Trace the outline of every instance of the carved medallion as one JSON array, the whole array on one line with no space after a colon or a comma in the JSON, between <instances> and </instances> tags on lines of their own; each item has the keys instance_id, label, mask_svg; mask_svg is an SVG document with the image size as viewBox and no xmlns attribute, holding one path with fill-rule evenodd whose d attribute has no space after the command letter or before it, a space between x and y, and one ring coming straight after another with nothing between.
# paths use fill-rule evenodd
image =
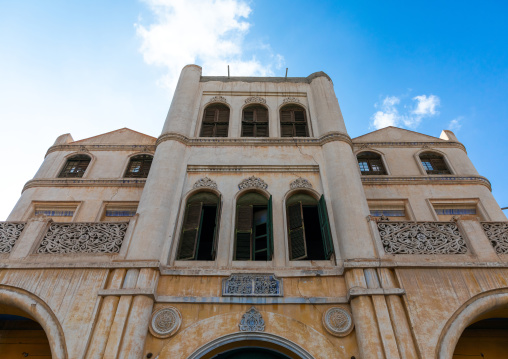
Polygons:
<instances>
[{"instance_id":1,"label":"carved medallion","mask_svg":"<svg viewBox=\"0 0 508 359\"><path fill-rule=\"evenodd\" d=\"M158 338L167 338L175 334L179 330L182 320L180 312L176 308L172 307L167 307L158 310L152 314L151 324L149 328L152 335Z\"/></svg>"},{"instance_id":2,"label":"carved medallion","mask_svg":"<svg viewBox=\"0 0 508 359\"><path fill-rule=\"evenodd\" d=\"M274 274L232 274L230 277L223 280L222 293L223 296L283 296L282 285L282 280L277 279Z\"/></svg>"},{"instance_id":3,"label":"carved medallion","mask_svg":"<svg viewBox=\"0 0 508 359\"><path fill-rule=\"evenodd\" d=\"M300 103L300 100L298 98L292 97L288 97L283 100L283 104L292 103Z\"/></svg>"},{"instance_id":4,"label":"carved medallion","mask_svg":"<svg viewBox=\"0 0 508 359\"><path fill-rule=\"evenodd\" d=\"M193 189L206 187L208 188L217 189L217 183L211 179L207 177L203 177L194 183L193 188Z\"/></svg>"},{"instance_id":5,"label":"carved medallion","mask_svg":"<svg viewBox=\"0 0 508 359\"><path fill-rule=\"evenodd\" d=\"M253 96L254 97L250 97L245 100L245 104L256 103L266 104L266 100L265 99L261 97Z\"/></svg>"},{"instance_id":6,"label":"carved medallion","mask_svg":"<svg viewBox=\"0 0 508 359\"><path fill-rule=\"evenodd\" d=\"M292 182L291 181L290 187L291 189L304 188L312 188L312 184L306 179L300 177L298 178Z\"/></svg>"},{"instance_id":7,"label":"carved medallion","mask_svg":"<svg viewBox=\"0 0 508 359\"><path fill-rule=\"evenodd\" d=\"M325 328L329 333L335 336L343 337L348 335L353 330L354 326L351 314L348 310L342 307L332 307L327 310L323 315L322 321Z\"/></svg>"},{"instance_id":8,"label":"carved medallion","mask_svg":"<svg viewBox=\"0 0 508 359\"><path fill-rule=\"evenodd\" d=\"M240 331L261 332L265 330L265 323L260 313L252 306L251 309L245 313L242 317L239 327Z\"/></svg>"},{"instance_id":9,"label":"carved medallion","mask_svg":"<svg viewBox=\"0 0 508 359\"><path fill-rule=\"evenodd\" d=\"M221 96L216 96L212 98L208 101L208 103L212 103L217 102L227 103L227 101L225 97Z\"/></svg>"},{"instance_id":10,"label":"carved medallion","mask_svg":"<svg viewBox=\"0 0 508 359\"><path fill-rule=\"evenodd\" d=\"M240 182L238 186L240 190L248 188L260 188L266 190L268 186L262 179L254 176L245 179Z\"/></svg>"}]
</instances>

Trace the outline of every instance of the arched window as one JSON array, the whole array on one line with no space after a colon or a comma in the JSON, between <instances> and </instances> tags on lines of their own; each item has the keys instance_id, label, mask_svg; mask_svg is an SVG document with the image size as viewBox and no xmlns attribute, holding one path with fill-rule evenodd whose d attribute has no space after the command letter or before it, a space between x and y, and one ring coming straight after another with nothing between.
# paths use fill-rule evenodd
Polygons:
<instances>
[{"instance_id":1,"label":"arched window","mask_svg":"<svg viewBox=\"0 0 508 359\"><path fill-rule=\"evenodd\" d=\"M287 201L287 215L289 246L290 260L322 260L329 259L334 252L332 239L324 197L322 195L319 201L307 194L299 193L290 197Z\"/></svg>"},{"instance_id":2,"label":"arched window","mask_svg":"<svg viewBox=\"0 0 508 359\"><path fill-rule=\"evenodd\" d=\"M429 174L451 174L451 173L442 155L436 153L430 152L424 152L419 155L422 164L428 175Z\"/></svg>"},{"instance_id":3,"label":"arched window","mask_svg":"<svg viewBox=\"0 0 508 359\"><path fill-rule=\"evenodd\" d=\"M271 195L269 199L258 193L251 192L243 195L237 200L234 260L245 260L262 261L271 260L273 251L272 216L272 202Z\"/></svg>"},{"instance_id":4,"label":"arched window","mask_svg":"<svg viewBox=\"0 0 508 359\"><path fill-rule=\"evenodd\" d=\"M269 132L268 123L268 112L267 108L261 105L252 105L247 107L243 109L242 126L242 130L241 137L268 137Z\"/></svg>"},{"instance_id":5,"label":"arched window","mask_svg":"<svg viewBox=\"0 0 508 359\"><path fill-rule=\"evenodd\" d=\"M214 260L216 255L220 207L220 198L215 194L208 192L199 192L188 199L185 211L177 258L179 260Z\"/></svg>"},{"instance_id":6,"label":"arched window","mask_svg":"<svg viewBox=\"0 0 508 359\"><path fill-rule=\"evenodd\" d=\"M200 137L228 137L228 130L230 110L226 105L220 104L212 104L207 107L204 111L203 120Z\"/></svg>"},{"instance_id":7,"label":"arched window","mask_svg":"<svg viewBox=\"0 0 508 359\"><path fill-rule=\"evenodd\" d=\"M79 178L83 176L91 160L90 156L84 155L76 155L67 159L67 161L64 167L60 173L58 177L61 178L74 178L78 177Z\"/></svg>"},{"instance_id":8,"label":"arched window","mask_svg":"<svg viewBox=\"0 0 508 359\"><path fill-rule=\"evenodd\" d=\"M309 133L306 116L306 112L304 108L300 106L294 105L287 105L282 107L280 111L281 137L308 137Z\"/></svg>"},{"instance_id":9,"label":"arched window","mask_svg":"<svg viewBox=\"0 0 508 359\"><path fill-rule=\"evenodd\" d=\"M124 177L129 178L147 178L152 162L154 156L148 155L139 155L131 157L129 164L125 173Z\"/></svg>"},{"instance_id":10,"label":"arched window","mask_svg":"<svg viewBox=\"0 0 508 359\"><path fill-rule=\"evenodd\" d=\"M358 153L357 158L358 162L362 175L385 175L387 174L385 169L380 155L376 153L372 152L363 152L359 154Z\"/></svg>"}]
</instances>

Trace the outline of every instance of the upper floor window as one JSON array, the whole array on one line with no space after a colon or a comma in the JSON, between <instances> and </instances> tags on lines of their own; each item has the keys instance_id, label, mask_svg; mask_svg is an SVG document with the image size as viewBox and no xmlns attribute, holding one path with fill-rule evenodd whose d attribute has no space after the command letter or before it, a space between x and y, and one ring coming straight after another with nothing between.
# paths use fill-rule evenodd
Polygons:
<instances>
[{"instance_id":1,"label":"upper floor window","mask_svg":"<svg viewBox=\"0 0 508 359\"><path fill-rule=\"evenodd\" d=\"M242 130L241 137L268 137L269 132L268 123L268 111L266 107L259 105L252 105L247 107L243 109L242 126Z\"/></svg>"},{"instance_id":2,"label":"upper floor window","mask_svg":"<svg viewBox=\"0 0 508 359\"><path fill-rule=\"evenodd\" d=\"M228 132L230 109L226 105L220 104L211 104L204 110L202 127L201 130L200 137L228 137Z\"/></svg>"},{"instance_id":3,"label":"upper floor window","mask_svg":"<svg viewBox=\"0 0 508 359\"><path fill-rule=\"evenodd\" d=\"M427 174L451 174L451 173L442 155L430 152L424 152L419 155L422 164Z\"/></svg>"},{"instance_id":4,"label":"upper floor window","mask_svg":"<svg viewBox=\"0 0 508 359\"><path fill-rule=\"evenodd\" d=\"M380 155L376 153L372 152L363 152L359 154L358 153L357 158L358 162L362 175L385 175L387 174L385 169Z\"/></svg>"},{"instance_id":5,"label":"upper floor window","mask_svg":"<svg viewBox=\"0 0 508 359\"><path fill-rule=\"evenodd\" d=\"M60 173L58 177L60 178L79 177L83 177L84 174L88 166L91 161L90 157L86 155L76 155L67 159L67 161L64 167Z\"/></svg>"},{"instance_id":6,"label":"upper floor window","mask_svg":"<svg viewBox=\"0 0 508 359\"><path fill-rule=\"evenodd\" d=\"M324 197L322 195L319 201L307 194L298 193L290 197L287 202L287 216L290 260L321 260L330 259L334 251L333 246L332 239Z\"/></svg>"},{"instance_id":7,"label":"upper floor window","mask_svg":"<svg viewBox=\"0 0 508 359\"><path fill-rule=\"evenodd\" d=\"M273 251L272 216L272 196L268 199L261 194L250 192L240 197L237 202L234 260L245 260L262 261L271 260Z\"/></svg>"},{"instance_id":8,"label":"upper floor window","mask_svg":"<svg viewBox=\"0 0 508 359\"><path fill-rule=\"evenodd\" d=\"M306 111L303 107L295 105L287 105L282 107L280 111L281 137L309 137L309 132L306 115Z\"/></svg>"},{"instance_id":9,"label":"upper floor window","mask_svg":"<svg viewBox=\"0 0 508 359\"><path fill-rule=\"evenodd\" d=\"M153 160L153 156L149 155L139 155L130 158L129 164L125 173L124 177L131 178L145 178L147 177Z\"/></svg>"},{"instance_id":10,"label":"upper floor window","mask_svg":"<svg viewBox=\"0 0 508 359\"><path fill-rule=\"evenodd\" d=\"M220 207L220 198L215 194L208 192L199 192L189 198L186 205L177 258L179 260L214 260L216 256Z\"/></svg>"}]
</instances>

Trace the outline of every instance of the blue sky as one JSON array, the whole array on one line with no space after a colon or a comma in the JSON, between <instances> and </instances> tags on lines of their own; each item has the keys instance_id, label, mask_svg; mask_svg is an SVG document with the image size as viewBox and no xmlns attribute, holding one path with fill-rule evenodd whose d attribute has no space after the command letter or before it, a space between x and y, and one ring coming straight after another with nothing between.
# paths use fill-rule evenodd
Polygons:
<instances>
[{"instance_id":1,"label":"blue sky","mask_svg":"<svg viewBox=\"0 0 508 359\"><path fill-rule=\"evenodd\" d=\"M180 69L187 63L193 62L203 66L204 75L226 75L230 63L232 75L262 75L283 76L288 66L290 76L306 76L315 71L325 71L333 80L350 136L356 137L384 125L392 124L438 137L442 129L451 128L465 145L478 171L492 181L494 194L501 206L508 206L508 190L504 178L508 175L506 138L508 134L508 23L505 18L508 11L508 3L501 1L428 1L424 2L364 1L276 1L206 0L88 1L0 1L0 147L5 155L3 176L0 180L0 220L6 218L19 196L23 185L34 175L46 152L59 134L70 132L76 140L123 127L158 136L171 101L172 92Z\"/></svg>"}]
</instances>

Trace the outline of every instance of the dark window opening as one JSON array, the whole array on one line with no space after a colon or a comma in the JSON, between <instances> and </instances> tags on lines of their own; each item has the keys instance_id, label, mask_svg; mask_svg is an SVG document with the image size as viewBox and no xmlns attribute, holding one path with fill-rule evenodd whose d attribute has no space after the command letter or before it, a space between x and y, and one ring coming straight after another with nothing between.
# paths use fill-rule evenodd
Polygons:
<instances>
[{"instance_id":1,"label":"dark window opening","mask_svg":"<svg viewBox=\"0 0 508 359\"><path fill-rule=\"evenodd\" d=\"M84 155L77 155L68 159L64 167L60 173L58 177L61 178L82 178L91 160L90 156Z\"/></svg>"},{"instance_id":2,"label":"dark window opening","mask_svg":"<svg viewBox=\"0 0 508 359\"><path fill-rule=\"evenodd\" d=\"M289 105L282 108L280 112L281 137L309 137L309 133L305 110L301 106Z\"/></svg>"},{"instance_id":3,"label":"dark window opening","mask_svg":"<svg viewBox=\"0 0 508 359\"><path fill-rule=\"evenodd\" d=\"M303 206L303 215L304 223L306 224L305 229L305 235L307 251L307 260L326 260L325 256L323 244L323 240L320 228L319 221L318 206Z\"/></svg>"},{"instance_id":4,"label":"dark window opening","mask_svg":"<svg viewBox=\"0 0 508 359\"><path fill-rule=\"evenodd\" d=\"M227 137L228 135L229 118L230 112L229 108L225 105L219 104L214 104L209 106L204 110L202 127L201 130L200 137Z\"/></svg>"},{"instance_id":5,"label":"dark window opening","mask_svg":"<svg viewBox=\"0 0 508 359\"><path fill-rule=\"evenodd\" d=\"M451 174L449 169L444 160L443 156L437 154L431 153L420 153L420 159L423 166L427 173L428 174Z\"/></svg>"},{"instance_id":6,"label":"dark window opening","mask_svg":"<svg viewBox=\"0 0 508 359\"><path fill-rule=\"evenodd\" d=\"M202 215L202 220L198 243L199 243L198 247L197 260L215 260L212 256L214 242L215 230L215 219L217 210L217 206L212 205L210 206L203 206Z\"/></svg>"},{"instance_id":7,"label":"dark window opening","mask_svg":"<svg viewBox=\"0 0 508 359\"><path fill-rule=\"evenodd\" d=\"M387 174L385 169L380 155L376 153L372 152L363 152L359 154L358 153L357 158L358 162L362 175L385 175Z\"/></svg>"},{"instance_id":8,"label":"dark window opening","mask_svg":"<svg viewBox=\"0 0 508 359\"><path fill-rule=\"evenodd\" d=\"M243 110L242 126L242 130L241 137L268 137L269 132L268 123L268 110L264 107L260 105L252 105L254 106L249 106Z\"/></svg>"},{"instance_id":9,"label":"dark window opening","mask_svg":"<svg viewBox=\"0 0 508 359\"><path fill-rule=\"evenodd\" d=\"M147 178L152 164L153 157L149 155L140 155L131 158L124 177L129 178Z\"/></svg>"}]
</instances>

